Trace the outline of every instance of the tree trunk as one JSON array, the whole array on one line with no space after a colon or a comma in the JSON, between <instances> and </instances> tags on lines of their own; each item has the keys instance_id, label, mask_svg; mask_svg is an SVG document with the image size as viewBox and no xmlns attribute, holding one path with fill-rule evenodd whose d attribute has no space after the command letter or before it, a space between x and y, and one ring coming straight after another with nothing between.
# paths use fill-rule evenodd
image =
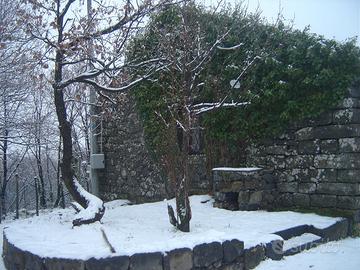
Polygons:
<instances>
[{"instance_id":1,"label":"tree trunk","mask_svg":"<svg viewBox=\"0 0 360 270\"><path fill-rule=\"evenodd\" d=\"M19 178L18 174L15 175L15 179L16 183L15 181L16 198L16 213L15 218L18 219L19 219L19 196L20 198L19 189Z\"/></svg>"},{"instance_id":2,"label":"tree trunk","mask_svg":"<svg viewBox=\"0 0 360 270\"><path fill-rule=\"evenodd\" d=\"M89 206L90 201L87 197L86 191L77 183L72 166L73 154L71 125L67 118L66 106L65 105L63 89L58 87L58 83L62 81L62 66L63 56L61 50L56 50L55 75L54 73L55 83L53 84L54 96L54 102L59 125L60 134L62 139L62 158L60 166L62 178L65 185L73 199L85 209ZM94 209L96 212L92 218L86 219L77 219L73 221L73 225L76 226L92 223L100 220L104 214L105 208L103 204L98 209ZM62 30L60 27L58 39L60 44L63 38L62 34ZM58 25L62 25L63 21L58 21Z\"/></svg>"},{"instance_id":3,"label":"tree trunk","mask_svg":"<svg viewBox=\"0 0 360 270\"><path fill-rule=\"evenodd\" d=\"M189 131L184 131L181 127L177 127L177 141L178 147L180 151L180 162L178 162L179 170L178 175L174 175L176 180L175 189L176 206L177 218L177 227L180 231L185 232L189 232L190 230L191 211L189 199L189 193L188 189L189 183L189 151Z\"/></svg>"},{"instance_id":4,"label":"tree trunk","mask_svg":"<svg viewBox=\"0 0 360 270\"><path fill-rule=\"evenodd\" d=\"M74 174L72 166L72 161L73 157L72 146L71 127L70 123L66 120L66 111L63 93L62 89L54 89L54 97L55 105L59 123L59 127L62 139L63 151L62 159L60 166L62 178L65 185L73 199L77 202L84 208L86 208L88 203L85 197L80 194L75 185L74 178Z\"/></svg>"},{"instance_id":5,"label":"tree trunk","mask_svg":"<svg viewBox=\"0 0 360 270\"><path fill-rule=\"evenodd\" d=\"M34 178L35 194L36 210L36 216L39 216L39 196L38 181L37 177Z\"/></svg>"},{"instance_id":6,"label":"tree trunk","mask_svg":"<svg viewBox=\"0 0 360 270\"><path fill-rule=\"evenodd\" d=\"M41 149L41 142L39 136L37 138L37 143L36 158L38 173L40 185L39 184L40 194L40 206L44 208L46 208L46 204L45 185L44 176L43 171Z\"/></svg>"},{"instance_id":7,"label":"tree trunk","mask_svg":"<svg viewBox=\"0 0 360 270\"><path fill-rule=\"evenodd\" d=\"M54 200L53 185L52 180L50 174L50 169L49 165L50 159L48 148L48 146L46 146L46 173L49 186L49 200L51 204L52 204Z\"/></svg>"},{"instance_id":8,"label":"tree trunk","mask_svg":"<svg viewBox=\"0 0 360 270\"><path fill-rule=\"evenodd\" d=\"M8 146L8 141L7 137L8 135L8 131L6 128L4 132L3 149L3 159L2 163L3 171L3 181L2 181L0 198L1 202L0 209L0 221L4 215L5 217L6 215L6 192L8 173L8 163L7 158L8 152L7 154Z\"/></svg>"},{"instance_id":9,"label":"tree trunk","mask_svg":"<svg viewBox=\"0 0 360 270\"><path fill-rule=\"evenodd\" d=\"M57 196L54 205L54 207L58 207L61 197L61 184L60 173L61 153L61 135L60 138L58 148L58 156L56 173L57 185Z\"/></svg>"}]
</instances>

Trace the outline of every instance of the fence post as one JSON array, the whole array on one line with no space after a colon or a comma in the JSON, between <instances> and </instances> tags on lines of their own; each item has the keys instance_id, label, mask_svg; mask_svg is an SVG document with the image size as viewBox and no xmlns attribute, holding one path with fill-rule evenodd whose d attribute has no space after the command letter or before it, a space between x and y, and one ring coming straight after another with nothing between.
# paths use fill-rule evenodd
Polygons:
<instances>
[{"instance_id":1,"label":"fence post","mask_svg":"<svg viewBox=\"0 0 360 270\"><path fill-rule=\"evenodd\" d=\"M17 173L15 176L15 180L16 196L16 212L15 219L19 219L19 176Z\"/></svg>"}]
</instances>

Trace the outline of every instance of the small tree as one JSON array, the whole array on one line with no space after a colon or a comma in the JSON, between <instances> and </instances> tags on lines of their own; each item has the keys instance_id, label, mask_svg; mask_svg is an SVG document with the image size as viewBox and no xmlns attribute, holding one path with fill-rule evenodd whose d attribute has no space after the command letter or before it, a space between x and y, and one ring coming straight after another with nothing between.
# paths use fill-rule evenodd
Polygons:
<instances>
[{"instance_id":1,"label":"small tree","mask_svg":"<svg viewBox=\"0 0 360 270\"><path fill-rule=\"evenodd\" d=\"M210 78L206 77L207 68L218 50L234 50L239 48L242 44L235 44L229 47L223 45L232 27L219 29L214 38L208 38L209 34L206 30L202 16L211 16L211 12L207 12L196 6L194 2L189 0L178 6L167 9L155 17L149 27L148 32L138 39L134 54L151 54L166 59L169 63L166 69L160 75L156 84L150 87L149 92L158 90L162 98L161 105L154 112L164 128L164 137L159 140L160 152L160 159L166 170L174 189L176 201L176 216L172 207L168 206L170 222L180 230L186 232L190 231L191 210L189 200L190 171L189 156L193 131L198 128L198 118L200 114L224 107L240 107L249 103L228 102L228 95L224 95L218 102L201 102L204 84L209 84ZM258 58L256 57L246 65L236 80L239 81L247 69ZM230 89L236 87L236 81Z\"/></svg>"}]
</instances>

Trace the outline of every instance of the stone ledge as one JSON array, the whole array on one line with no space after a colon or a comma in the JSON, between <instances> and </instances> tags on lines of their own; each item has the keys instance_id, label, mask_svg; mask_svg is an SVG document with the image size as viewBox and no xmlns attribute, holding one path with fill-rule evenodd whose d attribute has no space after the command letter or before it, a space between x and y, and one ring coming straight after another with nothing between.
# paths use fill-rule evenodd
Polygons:
<instances>
[{"instance_id":1,"label":"stone ledge","mask_svg":"<svg viewBox=\"0 0 360 270\"><path fill-rule=\"evenodd\" d=\"M185 248L172 250L168 252L140 253L129 256L117 256L105 258L91 258L87 260L83 260L60 258L43 258L30 252L21 249L10 243L4 232L3 241L3 256L5 265L8 270L92 270L188 270L195 270L199 269L203 270L230 269L235 269L239 270L252 268L265 258L265 251L264 246L257 246L244 251L244 243L236 239L225 241L222 243L218 242L206 243L195 246L193 249Z\"/></svg>"},{"instance_id":2,"label":"stone ledge","mask_svg":"<svg viewBox=\"0 0 360 270\"><path fill-rule=\"evenodd\" d=\"M182 248L173 250L163 253L159 252L149 253L140 253L129 256L118 256L99 259L91 258L86 261L82 260L59 258L42 258L39 256L23 250L10 243L4 232L3 239L3 256L5 265L8 270L120 270L236 270L246 270L255 268L260 262L268 258L278 260L287 255L283 250L283 240L277 240L244 249L244 243L236 239L224 241L223 243L218 242L206 243L195 246L193 249L187 248ZM341 239L348 236L351 230L351 225L347 219L343 219L326 228L319 229L311 225L302 225L273 233L282 237L285 241L291 237L298 236L306 232L318 235L322 238L318 244ZM306 250L307 248L298 250Z\"/></svg>"}]
</instances>

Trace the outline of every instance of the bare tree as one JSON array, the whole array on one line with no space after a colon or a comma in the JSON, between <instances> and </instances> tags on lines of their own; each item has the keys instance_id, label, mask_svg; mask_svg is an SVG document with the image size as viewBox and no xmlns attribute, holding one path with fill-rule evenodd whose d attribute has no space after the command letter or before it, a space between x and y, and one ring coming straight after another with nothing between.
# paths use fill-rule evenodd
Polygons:
<instances>
[{"instance_id":1,"label":"bare tree","mask_svg":"<svg viewBox=\"0 0 360 270\"><path fill-rule=\"evenodd\" d=\"M31 62L26 55L22 53L28 49L22 39L23 32L16 27L16 13L18 6L18 1L1 0L0 5L0 78L1 83L0 88L0 149L2 156L2 171L0 197L1 197L1 216L6 213L6 195L8 184L14 175L15 171L19 165L19 159L21 161L29 148L20 149L22 145L21 140L22 134L18 124L19 120L23 118L23 112L22 107L27 97L27 93L29 88L27 68ZM12 155L11 163L9 163L9 155ZM17 149L11 149L15 144Z\"/></svg>"},{"instance_id":2,"label":"bare tree","mask_svg":"<svg viewBox=\"0 0 360 270\"><path fill-rule=\"evenodd\" d=\"M74 200L80 204L82 208L77 219L72 222L75 226L100 220L104 213L105 209L101 200L88 192L80 185L72 168L73 156L72 128L65 101L65 92L70 85L81 83L93 86L100 96L106 97L106 92L125 92L138 83L148 78L155 72L164 66L162 59L136 59L130 62L126 61L125 56L126 48L129 40L143 25L146 16L160 7L172 3L168 0L150 1L118 1L116 6L109 1L96 1L96 5L90 10L90 14L85 14L83 2L77 3L73 0L62 1L58 0L49 1L41 0L32 0L19 11L23 19L21 23L25 24L27 33L34 39L42 42L42 50L33 54L43 66L52 68L51 77L55 107L62 141L62 151L61 172L64 183ZM78 73L74 73L72 67L79 66ZM141 66L143 73L140 74L136 72Z\"/></svg>"},{"instance_id":3,"label":"bare tree","mask_svg":"<svg viewBox=\"0 0 360 270\"><path fill-rule=\"evenodd\" d=\"M234 44L230 46L223 45L231 29L222 28L216 37L211 40L207 39L207 34L200 19L204 11L196 6L195 1L187 0L182 5L164 11L166 15L154 19L152 26L145 35L145 47L153 47L151 52L140 52L147 54L152 54L165 59L170 63L158 78L157 85L163 89L163 101L166 107L165 111L155 111L158 118L164 125L166 137L162 142L161 161L164 165L174 189L176 201L176 213L169 204L168 209L170 223L182 231L189 232L190 228L191 212L189 200L190 170L189 157L195 130L199 129L199 115L224 107L245 107L249 102L229 102L230 91L237 86L238 82L245 73L247 68L251 66L257 58L257 56L244 65L242 70L227 92L216 102L201 102L201 92L204 85L208 83L206 77L206 71L209 64L218 51L228 51L240 49L241 44ZM160 19L166 18L164 22Z\"/></svg>"}]
</instances>

